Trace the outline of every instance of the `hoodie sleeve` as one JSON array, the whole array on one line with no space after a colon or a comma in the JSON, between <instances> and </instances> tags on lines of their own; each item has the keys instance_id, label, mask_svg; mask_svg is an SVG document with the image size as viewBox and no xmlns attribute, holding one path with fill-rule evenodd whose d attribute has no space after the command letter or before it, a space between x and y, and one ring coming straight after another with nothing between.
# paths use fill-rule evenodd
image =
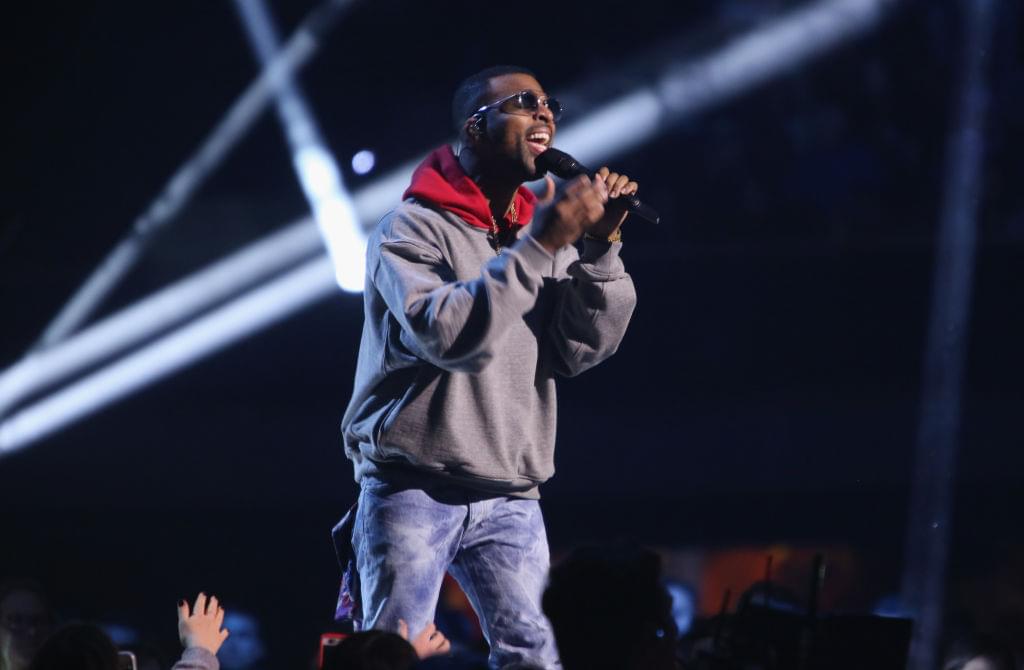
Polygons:
<instances>
[{"instance_id":1,"label":"hoodie sleeve","mask_svg":"<svg viewBox=\"0 0 1024 670\"><path fill-rule=\"evenodd\" d=\"M415 228L415 226L382 225L383 233L372 240L368 255L368 268L373 285L401 326L401 341L416 355L436 366L452 372L479 372L492 360L497 343L510 325L533 307L543 284L543 274L550 274L554 258L530 236L525 236L514 245L486 263L478 277L468 281L458 281L439 248L423 237L395 232Z\"/></svg>"},{"instance_id":2,"label":"hoodie sleeve","mask_svg":"<svg viewBox=\"0 0 1024 670\"><path fill-rule=\"evenodd\" d=\"M172 668L172 670L219 670L219 662L216 656L206 649L198 647L190 647L185 649L182 655Z\"/></svg>"},{"instance_id":3,"label":"hoodie sleeve","mask_svg":"<svg viewBox=\"0 0 1024 670\"><path fill-rule=\"evenodd\" d=\"M624 335L636 303L636 293L631 277L626 273L619 255L622 244L589 239L584 240L583 255L577 259L575 249L570 248L567 253L569 263L565 271L566 278L560 280L560 296L549 334L558 356L554 369L565 376L574 376L598 364L615 353Z\"/></svg>"}]
</instances>

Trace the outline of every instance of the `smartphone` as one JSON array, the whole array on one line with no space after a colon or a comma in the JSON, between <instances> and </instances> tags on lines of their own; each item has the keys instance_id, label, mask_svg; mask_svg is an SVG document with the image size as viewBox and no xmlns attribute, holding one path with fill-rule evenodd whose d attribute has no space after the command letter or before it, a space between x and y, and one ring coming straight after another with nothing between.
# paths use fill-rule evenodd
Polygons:
<instances>
[{"instance_id":1,"label":"smartphone","mask_svg":"<svg viewBox=\"0 0 1024 670\"><path fill-rule=\"evenodd\" d=\"M124 651L118 651L118 670L138 670L137 660L135 656L132 652Z\"/></svg>"},{"instance_id":2,"label":"smartphone","mask_svg":"<svg viewBox=\"0 0 1024 670\"><path fill-rule=\"evenodd\" d=\"M334 650L348 635L347 633L335 632L327 632L320 635L320 645L318 659L318 670L322 670L325 663L325 659L329 658Z\"/></svg>"}]
</instances>

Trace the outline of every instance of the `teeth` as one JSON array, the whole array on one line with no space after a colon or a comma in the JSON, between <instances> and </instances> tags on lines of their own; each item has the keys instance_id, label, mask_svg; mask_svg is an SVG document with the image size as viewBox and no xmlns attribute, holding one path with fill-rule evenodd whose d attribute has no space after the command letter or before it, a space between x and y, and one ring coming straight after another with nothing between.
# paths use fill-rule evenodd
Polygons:
<instances>
[{"instance_id":1,"label":"teeth","mask_svg":"<svg viewBox=\"0 0 1024 670\"><path fill-rule=\"evenodd\" d=\"M526 138L530 141L537 141L546 144L550 139L550 135L546 133L532 133Z\"/></svg>"}]
</instances>

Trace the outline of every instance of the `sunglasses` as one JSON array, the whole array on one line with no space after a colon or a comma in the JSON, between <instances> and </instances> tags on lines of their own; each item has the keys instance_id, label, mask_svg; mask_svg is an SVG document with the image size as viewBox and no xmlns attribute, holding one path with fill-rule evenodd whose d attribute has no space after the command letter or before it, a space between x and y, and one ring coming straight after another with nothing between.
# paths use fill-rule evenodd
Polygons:
<instances>
[{"instance_id":1,"label":"sunglasses","mask_svg":"<svg viewBox=\"0 0 1024 670\"><path fill-rule=\"evenodd\" d=\"M562 116L564 109L560 101L554 98L545 96L541 97L529 90L524 90L479 108L475 114L480 115L490 110L505 106L505 111L520 110L531 112L536 112L542 104L549 110L554 121L558 121Z\"/></svg>"}]
</instances>

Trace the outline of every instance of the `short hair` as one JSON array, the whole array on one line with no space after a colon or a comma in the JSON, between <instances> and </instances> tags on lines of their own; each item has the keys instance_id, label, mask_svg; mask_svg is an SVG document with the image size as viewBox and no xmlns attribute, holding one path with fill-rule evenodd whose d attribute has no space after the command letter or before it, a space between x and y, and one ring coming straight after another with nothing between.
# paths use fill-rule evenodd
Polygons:
<instances>
[{"instance_id":1,"label":"short hair","mask_svg":"<svg viewBox=\"0 0 1024 670\"><path fill-rule=\"evenodd\" d=\"M550 571L548 585L542 597L542 609L551 624L565 670L630 668L630 659L638 652L664 641L673 644L676 633L671 614L671 599L662 582L660 558L650 550L626 544L579 548ZM607 644L594 645L595 636L608 627L614 627L616 634Z\"/></svg>"},{"instance_id":2,"label":"short hair","mask_svg":"<svg viewBox=\"0 0 1024 670\"><path fill-rule=\"evenodd\" d=\"M510 65L496 65L484 69L464 79L455 90L452 101L452 118L453 126L456 132L461 132L464 122L486 102L482 99L487 93L490 79L508 74L524 74L536 78L535 73L525 67Z\"/></svg>"},{"instance_id":3,"label":"short hair","mask_svg":"<svg viewBox=\"0 0 1024 670\"><path fill-rule=\"evenodd\" d=\"M30 666L30 670L118 670L118 650L108 635L96 625L88 623L70 623L59 629L48 638L39 650Z\"/></svg>"},{"instance_id":4,"label":"short hair","mask_svg":"<svg viewBox=\"0 0 1024 670\"><path fill-rule=\"evenodd\" d=\"M2 609L4 603L10 595L19 592L25 592L32 593L43 604L48 625L53 626L56 622L56 618L46 591L41 584L32 579L31 578L9 578L0 582L0 609Z\"/></svg>"},{"instance_id":5,"label":"short hair","mask_svg":"<svg viewBox=\"0 0 1024 670\"><path fill-rule=\"evenodd\" d=\"M343 640L329 657L325 657L323 666L324 670L406 670L414 665L418 660L416 651L408 641L394 633L378 630L367 630L350 635Z\"/></svg>"}]
</instances>

